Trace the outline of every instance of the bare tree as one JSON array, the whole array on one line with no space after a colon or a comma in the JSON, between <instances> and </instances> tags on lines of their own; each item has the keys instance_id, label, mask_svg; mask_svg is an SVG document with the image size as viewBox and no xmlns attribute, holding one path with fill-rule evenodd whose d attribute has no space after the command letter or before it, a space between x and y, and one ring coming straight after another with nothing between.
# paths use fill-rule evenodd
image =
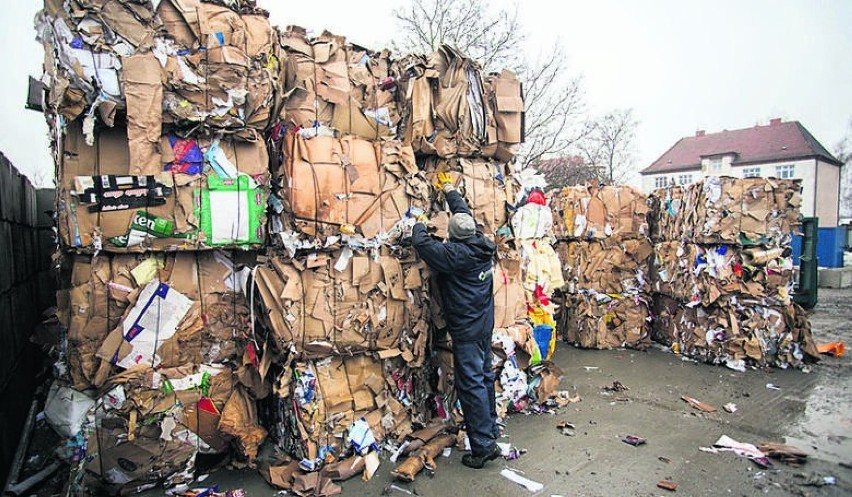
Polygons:
<instances>
[{"instance_id":1,"label":"bare tree","mask_svg":"<svg viewBox=\"0 0 852 497\"><path fill-rule=\"evenodd\" d=\"M524 166L536 163L544 158L564 155L589 129L584 125L585 105L581 77L569 75L565 54L558 48L537 57L528 53L525 47L526 33L518 19L517 6L512 10L496 9L483 0L409 0L406 6L398 8L394 13L397 20L401 36L392 44L397 52L431 52L443 44L449 44L481 63L487 73L506 67L516 72L523 85L526 108L526 142L519 152L518 161Z\"/></svg>"},{"instance_id":2,"label":"bare tree","mask_svg":"<svg viewBox=\"0 0 852 497\"><path fill-rule=\"evenodd\" d=\"M633 116L632 109L617 109L606 114L589 124L585 138L577 143L577 148L588 164L595 166L604 171L605 179L612 184L624 183L633 172L635 131L638 123Z\"/></svg>"},{"instance_id":3,"label":"bare tree","mask_svg":"<svg viewBox=\"0 0 852 497\"><path fill-rule=\"evenodd\" d=\"M852 118L850 118L845 136L842 140L835 145L835 155L838 160L844 163L841 170L840 191L840 216L845 218L852 217L852 170L849 169L852 164Z\"/></svg>"},{"instance_id":4,"label":"bare tree","mask_svg":"<svg viewBox=\"0 0 852 497\"><path fill-rule=\"evenodd\" d=\"M560 189L566 186L600 182L606 179L605 171L600 167L589 165L584 157L577 155L569 155L561 157L543 160L536 164L537 169L544 175L549 186L554 189Z\"/></svg>"}]
</instances>

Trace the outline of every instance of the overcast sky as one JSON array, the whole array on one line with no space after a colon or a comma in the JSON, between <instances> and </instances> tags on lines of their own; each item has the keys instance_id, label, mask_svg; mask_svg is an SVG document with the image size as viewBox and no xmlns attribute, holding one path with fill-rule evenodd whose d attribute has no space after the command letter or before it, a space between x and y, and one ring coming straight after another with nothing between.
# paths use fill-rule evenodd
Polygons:
<instances>
[{"instance_id":1,"label":"overcast sky","mask_svg":"<svg viewBox=\"0 0 852 497\"><path fill-rule=\"evenodd\" d=\"M802 0L632 1L628 0L566 1L521 1L520 17L529 34L531 50L547 51L559 42L568 56L571 73L583 75L586 97L593 111L602 112L615 107L632 107L638 120L636 168L646 167L678 139L703 129L709 132L766 124L773 117L800 121L830 150L844 136L852 115L852 1ZM24 109L27 75L39 75L43 55L40 45L34 41L33 18L41 1L4 2L0 33L4 74L0 81L0 149L24 174L52 170L43 116ZM259 4L272 12L272 22L282 27L293 23L319 32L326 29L373 48L380 48L394 36L395 25L390 10L397 2L370 0L325 0L321 2L285 2L278 0L259 0Z\"/></svg>"}]
</instances>

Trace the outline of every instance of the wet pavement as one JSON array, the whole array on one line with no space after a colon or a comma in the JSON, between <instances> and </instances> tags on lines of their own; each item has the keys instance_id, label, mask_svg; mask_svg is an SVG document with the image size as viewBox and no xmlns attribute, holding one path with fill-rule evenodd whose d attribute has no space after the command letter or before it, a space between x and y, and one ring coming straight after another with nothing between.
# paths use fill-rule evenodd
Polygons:
<instances>
[{"instance_id":1,"label":"wet pavement","mask_svg":"<svg viewBox=\"0 0 852 497\"><path fill-rule=\"evenodd\" d=\"M509 496L533 494L502 477L499 472L507 467L545 486L537 495L650 496L670 494L699 496L804 495L821 496L852 495L852 359L849 354L841 358L827 357L808 372L788 370L749 371L744 374L721 367L692 363L655 348L646 352L581 350L561 343L553 359L565 372L561 388L580 394L582 401L559 410L555 415L512 415L508 420L505 441L528 451L515 461L496 460L477 472L461 465L461 453L455 449L449 458L439 457L434 477L421 474L414 483L395 483L405 491L388 488L393 482L389 473L393 466L385 457L375 477L369 483L354 479L343 483L343 495L406 495L406 491L423 496ZM799 469L776 461L771 469L762 469L750 461L730 453L706 453L699 449L713 444L722 435L756 445L764 441L787 442L807 451L811 458ZM843 340L852 345L852 290L821 290L820 303L811 315L817 342ZM218 483L221 489L244 488L250 497L280 495L253 471L220 471L210 476L203 485ZM680 399L685 394L719 409L711 414L696 410ZM645 438L648 443L635 447L620 441L626 434ZM834 477L837 484L819 487L802 485L808 481L821 481L824 476ZM602 389L618 380L630 389L616 394ZM566 421L575 425L574 436L563 435L556 425ZM675 493L656 487L662 479L679 484ZM721 407L729 402L737 405L735 413L725 412Z\"/></svg>"}]
</instances>

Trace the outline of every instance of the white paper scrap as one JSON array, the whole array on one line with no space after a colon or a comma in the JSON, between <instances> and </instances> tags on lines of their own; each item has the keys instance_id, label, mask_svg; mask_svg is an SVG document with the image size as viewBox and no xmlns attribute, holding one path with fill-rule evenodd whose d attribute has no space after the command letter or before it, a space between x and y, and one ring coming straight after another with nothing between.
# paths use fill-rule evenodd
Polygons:
<instances>
[{"instance_id":1,"label":"white paper scrap","mask_svg":"<svg viewBox=\"0 0 852 497\"><path fill-rule=\"evenodd\" d=\"M519 475L510 469L507 468L502 470L500 474L506 478L524 487L528 490L532 492L538 492L545 488L543 484L530 480L524 477Z\"/></svg>"}]
</instances>

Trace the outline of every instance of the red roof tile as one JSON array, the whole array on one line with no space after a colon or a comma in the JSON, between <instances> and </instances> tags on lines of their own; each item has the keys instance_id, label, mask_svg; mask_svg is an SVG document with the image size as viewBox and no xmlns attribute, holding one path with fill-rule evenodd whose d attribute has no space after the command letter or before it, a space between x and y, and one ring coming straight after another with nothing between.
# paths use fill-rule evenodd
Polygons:
<instances>
[{"instance_id":1,"label":"red roof tile","mask_svg":"<svg viewBox=\"0 0 852 497\"><path fill-rule=\"evenodd\" d=\"M645 174L676 171L700 168L702 157L735 153L733 164L738 165L779 160L788 160L817 157L826 162L840 166L843 165L805 129L798 121L784 122L773 120L769 125L707 134L697 133L696 136L682 138L652 164L640 173Z\"/></svg>"}]
</instances>

